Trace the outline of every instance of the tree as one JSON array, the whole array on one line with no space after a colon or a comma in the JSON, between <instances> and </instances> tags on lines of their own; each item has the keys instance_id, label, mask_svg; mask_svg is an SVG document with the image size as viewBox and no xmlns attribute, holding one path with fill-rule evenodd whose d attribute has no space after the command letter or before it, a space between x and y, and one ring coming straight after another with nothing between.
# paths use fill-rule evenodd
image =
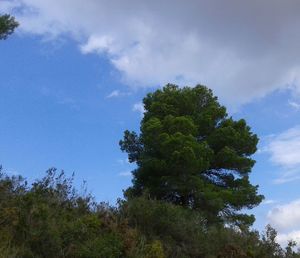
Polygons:
<instances>
[{"instance_id":1,"label":"tree","mask_svg":"<svg viewBox=\"0 0 300 258\"><path fill-rule=\"evenodd\" d=\"M278 258L283 257L288 257L290 256L290 252L289 248L287 248L287 252L285 254L281 247L276 241L277 234L276 230L269 225L267 225L265 229L265 232L263 233L260 245L260 252L259 256L262 257ZM288 247L293 248L293 243L291 242Z\"/></svg>"},{"instance_id":2,"label":"tree","mask_svg":"<svg viewBox=\"0 0 300 258\"><path fill-rule=\"evenodd\" d=\"M4 40L5 39L14 32L15 28L18 27L19 23L15 20L15 18L7 14L3 15L0 15L0 40Z\"/></svg>"},{"instance_id":3,"label":"tree","mask_svg":"<svg viewBox=\"0 0 300 258\"><path fill-rule=\"evenodd\" d=\"M128 152L129 162L136 162L138 168L133 171L133 186L126 190L126 196L140 196L146 192L151 198L162 200L206 213L208 221L214 221L219 220L238 224L251 225L254 221L254 217L238 212L244 208L253 208L261 202L264 196L257 194L258 187L251 184L249 180L249 174L255 162L251 157L257 149L258 137L251 132L250 128L243 119L236 121L227 115L225 107L220 105L211 90L200 84L193 88L188 87L180 88L176 85L168 84L163 89L148 94L143 101L145 111L140 128L140 135L134 132L125 131L123 140L120 141L121 150Z\"/></svg>"}]
</instances>

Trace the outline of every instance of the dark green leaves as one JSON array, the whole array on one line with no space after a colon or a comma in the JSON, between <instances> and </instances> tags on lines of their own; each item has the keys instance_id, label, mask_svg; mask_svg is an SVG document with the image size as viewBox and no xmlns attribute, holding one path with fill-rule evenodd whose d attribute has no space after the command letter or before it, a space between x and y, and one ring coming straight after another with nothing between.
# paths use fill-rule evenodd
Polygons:
<instances>
[{"instance_id":1,"label":"dark green leaves","mask_svg":"<svg viewBox=\"0 0 300 258\"><path fill-rule=\"evenodd\" d=\"M4 40L5 39L10 35L13 33L15 28L18 27L19 23L15 20L15 18L7 14L0 16L0 40Z\"/></svg>"},{"instance_id":2,"label":"dark green leaves","mask_svg":"<svg viewBox=\"0 0 300 258\"><path fill-rule=\"evenodd\" d=\"M120 143L122 150L127 152L130 161L137 162L138 166L134 173L133 186L130 191L138 196L147 191L152 198L163 200L189 208L206 212L207 216L216 219L221 216L225 220L229 220L228 216L222 216L226 214L237 216L236 212L245 207L250 208L260 203L263 197L257 194L257 187L251 185L247 177L255 163L251 156L255 152L258 139L256 135L251 132L250 128L243 119L236 121L227 116L226 109L218 103L217 98L213 96L212 91L203 86L199 85L193 88L186 87L182 88L169 84L161 90L148 94L144 99L145 114L141 124L141 135L132 132L126 131L123 139ZM240 218L246 218L246 216L239 215Z\"/></svg>"}]
</instances>

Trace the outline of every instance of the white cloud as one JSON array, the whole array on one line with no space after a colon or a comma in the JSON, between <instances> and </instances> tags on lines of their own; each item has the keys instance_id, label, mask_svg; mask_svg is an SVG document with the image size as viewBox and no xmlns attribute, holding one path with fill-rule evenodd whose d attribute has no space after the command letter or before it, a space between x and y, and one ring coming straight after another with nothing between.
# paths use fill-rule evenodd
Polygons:
<instances>
[{"instance_id":1,"label":"white cloud","mask_svg":"<svg viewBox=\"0 0 300 258\"><path fill-rule=\"evenodd\" d=\"M112 98L117 97L128 96L132 94L129 92L122 92L118 90L113 90L111 93L106 96L106 98Z\"/></svg>"},{"instance_id":2,"label":"white cloud","mask_svg":"<svg viewBox=\"0 0 300 258\"><path fill-rule=\"evenodd\" d=\"M299 110L300 108L300 103L290 100L289 99L288 103L290 106L297 110Z\"/></svg>"},{"instance_id":3,"label":"white cloud","mask_svg":"<svg viewBox=\"0 0 300 258\"><path fill-rule=\"evenodd\" d=\"M120 171L119 176L128 177L132 175L131 171L123 171L125 172L121 172Z\"/></svg>"},{"instance_id":4,"label":"white cloud","mask_svg":"<svg viewBox=\"0 0 300 258\"><path fill-rule=\"evenodd\" d=\"M135 103L133 106L132 110L136 112L139 112L141 116L142 117L143 117L145 110L144 106L142 102L138 102L140 103Z\"/></svg>"},{"instance_id":5,"label":"white cloud","mask_svg":"<svg viewBox=\"0 0 300 258\"><path fill-rule=\"evenodd\" d=\"M156 86L171 82L182 84L189 84L202 83L214 89L216 94L226 101L237 103L247 102L256 97L262 96L281 87L292 87L299 92L300 78L300 53L298 49L300 42L300 36L297 32L300 24L300 17L298 13L300 2L296 0L287 1L275 0L267 0L263 1L255 0L246 2L233 0L223 1L213 0L209 1L201 0L192 0L186 1L176 0L154 1L129 0L110 0L0 0L0 11L13 12L21 24L20 31L27 33L32 33L52 38L62 35L69 35L78 43L82 52L87 53L107 54L108 59L124 76L125 82L136 87Z\"/></svg>"},{"instance_id":6,"label":"white cloud","mask_svg":"<svg viewBox=\"0 0 300 258\"><path fill-rule=\"evenodd\" d=\"M19 6L20 5L19 1L13 0L9 1L1 1L0 4L0 9L2 13L6 13L11 11L13 9Z\"/></svg>"},{"instance_id":7,"label":"white cloud","mask_svg":"<svg viewBox=\"0 0 300 258\"><path fill-rule=\"evenodd\" d=\"M264 200L261 204L265 205L269 205L277 203L277 201L276 200L268 199L269 200Z\"/></svg>"},{"instance_id":8,"label":"white cloud","mask_svg":"<svg viewBox=\"0 0 300 258\"><path fill-rule=\"evenodd\" d=\"M110 52L111 47L113 44L113 39L107 36L98 37L94 36L91 36L86 43L81 46L81 49L82 53L86 54L95 52L100 54L104 52Z\"/></svg>"},{"instance_id":9,"label":"white cloud","mask_svg":"<svg viewBox=\"0 0 300 258\"><path fill-rule=\"evenodd\" d=\"M272 225L277 229L280 231L285 231L294 230L298 228L300 231L300 199L291 202L283 205L279 205L274 208L268 213L267 217L271 225Z\"/></svg>"},{"instance_id":10,"label":"white cloud","mask_svg":"<svg viewBox=\"0 0 300 258\"><path fill-rule=\"evenodd\" d=\"M278 166L284 171L281 176L281 177L275 180L275 183L283 183L298 179L300 179L300 169L299 171L300 163L300 126L297 126L286 131L276 136L269 137L269 142L264 150L270 154L270 159L272 163Z\"/></svg>"},{"instance_id":11,"label":"white cloud","mask_svg":"<svg viewBox=\"0 0 300 258\"><path fill-rule=\"evenodd\" d=\"M285 132L279 135L271 142L269 146L272 156L271 158L273 162L283 166L290 167L294 167L300 164L300 127L296 127L288 130Z\"/></svg>"},{"instance_id":12,"label":"white cloud","mask_svg":"<svg viewBox=\"0 0 300 258\"><path fill-rule=\"evenodd\" d=\"M277 240L281 245L285 246L289 240L293 240L300 244L300 198L283 205L278 205L268 212L267 219L270 224L278 231Z\"/></svg>"},{"instance_id":13,"label":"white cloud","mask_svg":"<svg viewBox=\"0 0 300 258\"><path fill-rule=\"evenodd\" d=\"M300 241L300 230L293 230L293 231L286 233L279 233L276 238L277 242L283 246L286 246L290 240L296 241L296 242L299 247Z\"/></svg>"},{"instance_id":14,"label":"white cloud","mask_svg":"<svg viewBox=\"0 0 300 258\"><path fill-rule=\"evenodd\" d=\"M115 90L113 91L109 94L105 97L107 98L111 98L120 96L120 91L119 90Z\"/></svg>"}]
</instances>

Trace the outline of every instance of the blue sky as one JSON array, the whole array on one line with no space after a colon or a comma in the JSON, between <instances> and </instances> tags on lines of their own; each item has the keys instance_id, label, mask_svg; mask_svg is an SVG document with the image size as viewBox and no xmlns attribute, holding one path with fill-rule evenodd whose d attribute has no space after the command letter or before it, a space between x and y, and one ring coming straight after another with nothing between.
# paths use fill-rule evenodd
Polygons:
<instances>
[{"instance_id":1,"label":"blue sky","mask_svg":"<svg viewBox=\"0 0 300 258\"><path fill-rule=\"evenodd\" d=\"M99 201L107 201L114 203L131 181L130 171L134 166L127 162L126 155L120 151L118 143L126 129L138 131L142 110L141 101L145 94L169 82L192 86L199 82L211 87L234 118L245 118L252 129L260 138L259 149L254 157L257 161L251 176L252 183L260 185L260 193L265 194L266 200L252 212L257 216L255 227L261 230L267 223L271 223L279 232L278 240L282 243L292 237L300 240L300 137L299 54L296 47L300 41L296 32L300 21L295 10L298 4L292 1L282 6L282 1L274 1L270 12L270 1L256 2L242 6L230 0L226 6L214 1L188 1L183 7L182 2L166 0L164 4L130 1L116 1L76 0L46 1L36 0L2 0L0 4L0 11L14 14L21 23L20 28L8 40L0 42L0 120L0 162L9 174L21 174L31 180L42 176L45 170L51 167L63 169L69 174L75 172L77 186L86 179L88 187ZM255 13L257 19L251 19Z\"/></svg>"},{"instance_id":2,"label":"blue sky","mask_svg":"<svg viewBox=\"0 0 300 258\"><path fill-rule=\"evenodd\" d=\"M16 35L6 41L1 42L1 62L0 67L2 76L1 85L1 118L2 122L0 151L4 168L13 173L20 173L31 179L41 176L46 169L54 166L69 173L75 172L78 181L87 180L89 187L99 200L107 200L113 202L122 195L122 189L128 186L130 179L125 172L130 171L130 167L126 161L126 155L120 152L118 142L122 138L123 132L126 128L139 129L140 112L133 112L133 105L141 100L146 91L131 92L121 83L119 74L109 64L106 60L92 55L81 55L76 44L66 40L62 45L57 46L52 43L43 43L38 37L25 37ZM115 90L126 93L123 97L107 97Z\"/></svg>"}]
</instances>

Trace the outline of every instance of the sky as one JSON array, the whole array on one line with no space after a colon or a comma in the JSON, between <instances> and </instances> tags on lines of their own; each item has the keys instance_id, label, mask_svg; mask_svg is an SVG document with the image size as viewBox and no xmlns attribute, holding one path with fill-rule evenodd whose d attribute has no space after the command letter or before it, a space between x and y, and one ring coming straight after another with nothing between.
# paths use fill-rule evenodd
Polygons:
<instances>
[{"instance_id":1,"label":"sky","mask_svg":"<svg viewBox=\"0 0 300 258\"><path fill-rule=\"evenodd\" d=\"M257 162L250 176L252 183L260 185L259 192L265 195L265 200L260 206L252 210L256 217L254 228L261 230L269 223L278 230L278 241L283 244L289 239L300 240L300 51L299 14L300 2L296 0L209 1L199 0L166 0L162 1L126 0L0 0L0 13L12 13L20 23L20 27L8 40L0 42L0 161L5 171L10 174L21 174L30 180L43 176L45 171L51 167L65 170L68 175L75 171L75 182L78 186L84 179L89 189L98 201L108 201L113 204L131 183L131 171L135 166L128 163L126 154L120 151L118 143L126 129L138 131L143 112L142 97L168 83L193 86L200 83L210 87L235 119L244 118L261 140L254 158Z\"/></svg>"}]
</instances>

